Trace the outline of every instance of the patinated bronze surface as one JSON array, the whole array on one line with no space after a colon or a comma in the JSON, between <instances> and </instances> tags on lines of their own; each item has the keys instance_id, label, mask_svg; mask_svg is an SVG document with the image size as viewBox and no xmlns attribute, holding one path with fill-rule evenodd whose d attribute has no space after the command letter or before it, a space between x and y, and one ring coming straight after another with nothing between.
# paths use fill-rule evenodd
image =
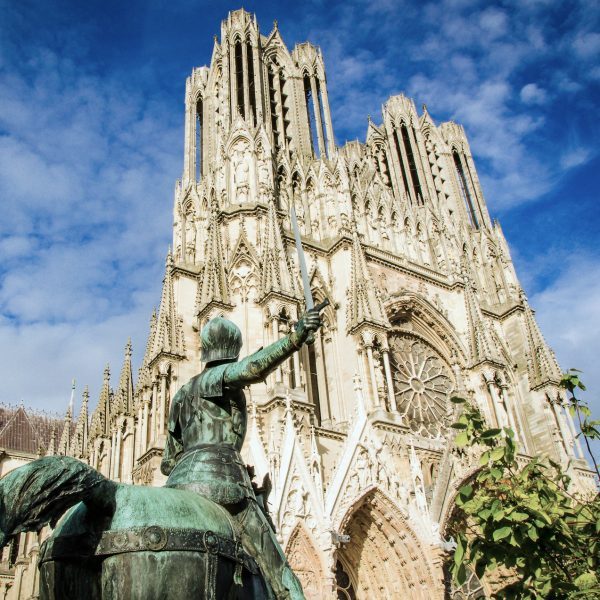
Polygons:
<instances>
[{"instance_id":1,"label":"patinated bronze surface","mask_svg":"<svg viewBox=\"0 0 600 600\"><path fill-rule=\"evenodd\" d=\"M38 530L47 523L54 524L70 508L40 552L40 599L45 600L130 600L202 598L211 599L304 598L301 586L288 564L265 509L264 497L258 497L240 453L246 432L247 414L243 388L264 378L305 342L320 325L319 311L323 305L305 313L291 334L237 363L242 337L234 323L222 318L211 320L201 334L205 370L183 386L173 399L168 425L168 437L161 469L169 477L165 488L116 484L76 459L58 456L42 458L14 471L0 481L0 545L20 531Z\"/></svg>"}]
</instances>

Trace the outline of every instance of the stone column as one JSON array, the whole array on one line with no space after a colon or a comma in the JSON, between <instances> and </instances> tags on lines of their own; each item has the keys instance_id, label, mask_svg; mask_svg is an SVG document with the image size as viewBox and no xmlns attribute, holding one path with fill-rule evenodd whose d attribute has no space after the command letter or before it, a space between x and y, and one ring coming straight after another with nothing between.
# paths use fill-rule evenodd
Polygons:
<instances>
[{"instance_id":1,"label":"stone column","mask_svg":"<svg viewBox=\"0 0 600 600\"><path fill-rule=\"evenodd\" d=\"M318 141L319 155L323 157L326 156L326 152L323 134L323 126L316 83L314 75L310 75L310 79L311 93L313 102L313 106L316 124Z\"/></svg>"},{"instance_id":2,"label":"stone column","mask_svg":"<svg viewBox=\"0 0 600 600\"><path fill-rule=\"evenodd\" d=\"M161 435L164 433L165 427L166 395L166 384L167 374L161 374L161 381L160 400L159 404L158 425L158 434Z\"/></svg>"},{"instance_id":3,"label":"stone column","mask_svg":"<svg viewBox=\"0 0 600 600\"><path fill-rule=\"evenodd\" d=\"M117 425L117 429L115 432L115 449L114 456L113 479L120 479L120 470L121 450L122 434L121 430Z\"/></svg>"},{"instance_id":4,"label":"stone column","mask_svg":"<svg viewBox=\"0 0 600 600\"><path fill-rule=\"evenodd\" d=\"M503 428L507 425L507 421L506 416L503 412L503 407L500 406L500 401L496 389L495 389L493 377L490 375L488 376L484 375L484 380L492 400L492 405L496 422L496 426L499 428Z\"/></svg>"},{"instance_id":5,"label":"stone column","mask_svg":"<svg viewBox=\"0 0 600 600\"><path fill-rule=\"evenodd\" d=\"M389 357L389 349L384 349L382 353L383 357L384 368L386 381L388 390L388 398L390 409L390 411L395 412L398 410L397 409L395 397L392 377L390 364Z\"/></svg>"},{"instance_id":6,"label":"stone column","mask_svg":"<svg viewBox=\"0 0 600 600\"><path fill-rule=\"evenodd\" d=\"M500 385L500 391L501 397L506 407L511 418L511 426L515 430L516 439L520 441L523 445L525 450L527 451L526 444L526 438L525 429L523 425L522 420L517 407L512 403L508 395L508 385ZM515 424L514 416L516 416L516 422ZM515 410L511 410L512 407Z\"/></svg>"},{"instance_id":7,"label":"stone column","mask_svg":"<svg viewBox=\"0 0 600 600\"><path fill-rule=\"evenodd\" d=\"M139 458L143 454L142 443L142 438L143 416L143 408L141 403L139 404L137 415L137 421L135 429L136 433L135 440L135 450L134 455L135 459Z\"/></svg>"},{"instance_id":8,"label":"stone column","mask_svg":"<svg viewBox=\"0 0 600 600\"><path fill-rule=\"evenodd\" d=\"M358 353L359 372L360 384L361 390L363 395L363 399L365 403L365 408L367 412L374 407L370 398L370 394L365 392L365 390L368 390L367 379L365 367L365 349L359 346Z\"/></svg>"},{"instance_id":9,"label":"stone column","mask_svg":"<svg viewBox=\"0 0 600 600\"><path fill-rule=\"evenodd\" d=\"M148 442L148 435L149 403L149 399L144 399L143 414L142 431L141 440L141 445L140 456L144 454L147 450Z\"/></svg>"},{"instance_id":10,"label":"stone column","mask_svg":"<svg viewBox=\"0 0 600 600\"><path fill-rule=\"evenodd\" d=\"M117 430L113 429L111 437L111 444L108 473L108 477L111 478L113 477L115 460L116 444L116 431Z\"/></svg>"},{"instance_id":11,"label":"stone column","mask_svg":"<svg viewBox=\"0 0 600 600\"><path fill-rule=\"evenodd\" d=\"M263 120L262 99L262 86L261 67L259 57L258 49L257 45L251 44L253 64L254 68L254 78L255 98L257 125Z\"/></svg>"},{"instance_id":12,"label":"stone column","mask_svg":"<svg viewBox=\"0 0 600 600\"><path fill-rule=\"evenodd\" d=\"M279 338L279 332L278 327L279 325L277 316L271 316L271 325L273 342L276 342ZM275 369L274 378L275 383L282 383L282 370L280 365Z\"/></svg>"},{"instance_id":13,"label":"stone column","mask_svg":"<svg viewBox=\"0 0 600 600\"><path fill-rule=\"evenodd\" d=\"M371 380L371 392L373 400L373 406L378 408L380 404L378 392L373 358L372 347L371 345L367 345L366 347L368 367Z\"/></svg>"},{"instance_id":14,"label":"stone column","mask_svg":"<svg viewBox=\"0 0 600 600\"><path fill-rule=\"evenodd\" d=\"M300 356L298 351L293 353L294 382L295 381L296 388L301 388L303 383L302 378L302 372L300 364Z\"/></svg>"},{"instance_id":15,"label":"stone column","mask_svg":"<svg viewBox=\"0 0 600 600\"><path fill-rule=\"evenodd\" d=\"M285 134L284 119L284 111L283 92L281 84L280 70L276 70L274 74L274 82L276 99L276 103L279 108L277 117L279 125L278 124L281 137L282 148L285 148L287 146L287 142Z\"/></svg>"},{"instance_id":16,"label":"stone column","mask_svg":"<svg viewBox=\"0 0 600 600\"><path fill-rule=\"evenodd\" d=\"M158 400L158 382L155 380L152 385L151 411L151 417L150 440L151 443L155 441L156 437L157 416Z\"/></svg>"}]
</instances>

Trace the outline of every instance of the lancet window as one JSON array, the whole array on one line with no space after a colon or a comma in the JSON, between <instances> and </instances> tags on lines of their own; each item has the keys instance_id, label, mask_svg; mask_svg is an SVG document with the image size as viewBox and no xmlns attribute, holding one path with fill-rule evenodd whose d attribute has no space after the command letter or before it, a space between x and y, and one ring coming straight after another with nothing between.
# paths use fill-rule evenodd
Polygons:
<instances>
[{"instance_id":1,"label":"lancet window","mask_svg":"<svg viewBox=\"0 0 600 600\"><path fill-rule=\"evenodd\" d=\"M407 159L414 194L419 204L423 204L422 190L420 184L418 172L407 127L403 122L400 129Z\"/></svg>"},{"instance_id":2,"label":"lancet window","mask_svg":"<svg viewBox=\"0 0 600 600\"><path fill-rule=\"evenodd\" d=\"M196 103L195 141L195 165L196 171L195 175L196 181L200 181L203 174L203 167L202 163L203 159L203 103L201 96Z\"/></svg>"},{"instance_id":3,"label":"lancet window","mask_svg":"<svg viewBox=\"0 0 600 600\"><path fill-rule=\"evenodd\" d=\"M479 223L475 207L472 198L461 159L455 149L453 152L453 157L457 175L460 191L464 201L471 224L474 228L479 229Z\"/></svg>"},{"instance_id":4,"label":"lancet window","mask_svg":"<svg viewBox=\"0 0 600 600\"><path fill-rule=\"evenodd\" d=\"M309 129L312 155L318 157L319 155L319 151L317 127L317 121L315 111L315 104L312 93L311 84L311 79L306 72L303 79L305 99L307 114L307 120Z\"/></svg>"},{"instance_id":5,"label":"lancet window","mask_svg":"<svg viewBox=\"0 0 600 600\"><path fill-rule=\"evenodd\" d=\"M397 130L395 129L393 133L394 142L397 155L399 162L404 190L409 200L411 197L409 185L406 171L403 160L402 153Z\"/></svg>"},{"instance_id":6,"label":"lancet window","mask_svg":"<svg viewBox=\"0 0 600 600\"><path fill-rule=\"evenodd\" d=\"M327 153L327 148L329 148L331 140L329 138L329 134L328 129L323 123L323 119L325 118L325 114L323 98L321 87L319 79L315 77L315 82L318 101L319 113L321 121L321 128L323 132L324 140L324 153Z\"/></svg>"},{"instance_id":7,"label":"lancet window","mask_svg":"<svg viewBox=\"0 0 600 600\"><path fill-rule=\"evenodd\" d=\"M254 68L253 46L248 39L246 46L247 72L250 113L252 117L252 122L255 126L257 122L256 113L256 92Z\"/></svg>"},{"instance_id":8,"label":"lancet window","mask_svg":"<svg viewBox=\"0 0 600 600\"><path fill-rule=\"evenodd\" d=\"M246 117L244 102L244 91L243 62L242 42L238 39L235 44L234 57L235 69L236 105L238 113L244 118Z\"/></svg>"},{"instance_id":9,"label":"lancet window","mask_svg":"<svg viewBox=\"0 0 600 600\"><path fill-rule=\"evenodd\" d=\"M338 402L337 387L335 376L336 369L334 362L335 348L330 318L324 313L323 320L323 326L317 333L313 344L304 346L300 354L300 359L306 385L306 391L309 401L315 406L315 417L318 424L327 427L331 426L335 417L332 411L332 404L336 406ZM336 414L337 419L341 418L341 414ZM320 301L315 297L315 302Z\"/></svg>"},{"instance_id":10,"label":"lancet window","mask_svg":"<svg viewBox=\"0 0 600 600\"><path fill-rule=\"evenodd\" d=\"M338 560L336 564L336 570L335 574L336 580L336 588L338 600L356 600L356 593L351 579L343 564Z\"/></svg>"}]
</instances>

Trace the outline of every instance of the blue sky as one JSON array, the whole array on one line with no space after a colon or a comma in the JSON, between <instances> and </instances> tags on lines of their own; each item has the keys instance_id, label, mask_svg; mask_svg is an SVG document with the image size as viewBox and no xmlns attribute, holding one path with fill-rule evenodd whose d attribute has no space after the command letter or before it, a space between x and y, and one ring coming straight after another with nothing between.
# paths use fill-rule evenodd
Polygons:
<instances>
[{"instance_id":1,"label":"blue sky","mask_svg":"<svg viewBox=\"0 0 600 600\"><path fill-rule=\"evenodd\" d=\"M0 0L0 373L3 382L0 401L63 411L68 401L71 377L77 377L79 391L86 382L96 399L106 361L117 378L127 337L132 336L136 368L142 355L152 306L158 302L165 255L170 240L173 185L182 171L183 84L192 67L209 63L213 41L228 10L239 6L221 3L93 0L41 2ZM275 18L288 45L309 39L324 50L336 140L364 139L368 114L378 121L382 104L389 95L403 91L428 108L436 122L454 118L467 129L490 211L501 222L520 276L546 336L563 365L583 368L594 397L600 398L600 374L595 362L600 353L600 218L597 212L599 176L600 4L590 1L509 1L495 3L465 0L418 3L388 0L307 1L301 2L244 2L245 9L256 12L263 32L268 34Z\"/></svg>"}]
</instances>

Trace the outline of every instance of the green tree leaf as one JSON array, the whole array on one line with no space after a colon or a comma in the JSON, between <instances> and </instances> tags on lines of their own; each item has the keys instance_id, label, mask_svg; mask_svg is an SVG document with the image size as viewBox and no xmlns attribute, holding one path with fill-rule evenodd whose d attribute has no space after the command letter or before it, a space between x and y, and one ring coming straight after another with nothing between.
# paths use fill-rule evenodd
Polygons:
<instances>
[{"instance_id":1,"label":"green tree leaf","mask_svg":"<svg viewBox=\"0 0 600 600\"><path fill-rule=\"evenodd\" d=\"M494 531L492 536L494 541L498 541L507 538L511 533L511 527L505 526L495 530Z\"/></svg>"}]
</instances>

